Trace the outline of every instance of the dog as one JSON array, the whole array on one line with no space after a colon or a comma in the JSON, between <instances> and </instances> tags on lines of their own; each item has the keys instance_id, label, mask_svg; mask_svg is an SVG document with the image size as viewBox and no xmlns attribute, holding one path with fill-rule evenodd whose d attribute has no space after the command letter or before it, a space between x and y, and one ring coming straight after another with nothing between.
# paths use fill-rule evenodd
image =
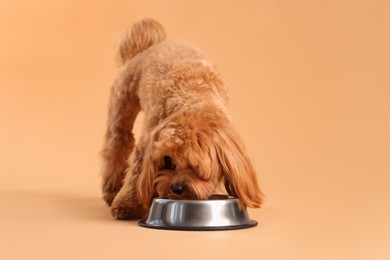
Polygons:
<instances>
[{"instance_id":1,"label":"dog","mask_svg":"<svg viewBox=\"0 0 390 260\"><path fill-rule=\"evenodd\" d=\"M256 176L255 170L250 160L240 137L233 127L227 106L228 93L218 71L202 51L189 43L178 40L166 40L166 31L160 23L150 18L146 18L129 27L119 38L117 50L117 58L121 67L112 87L110 96L107 128L102 156L103 160L103 198L110 207L112 216L117 219L134 219L145 218L148 214L152 199L159 196L167 196L174 199L206 199L211 195L222 191L238 197L242 207L257 208L261 206L263 199ZM135 119L141 110L145 113L142 135L136 144L132 131Z\"/></svg>"}]
</instances>

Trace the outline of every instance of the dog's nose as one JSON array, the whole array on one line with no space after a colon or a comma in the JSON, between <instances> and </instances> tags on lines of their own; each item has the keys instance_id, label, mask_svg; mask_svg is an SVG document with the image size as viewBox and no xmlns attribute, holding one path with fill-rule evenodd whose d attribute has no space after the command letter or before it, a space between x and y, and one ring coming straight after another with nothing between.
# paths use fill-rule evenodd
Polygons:
<instances>
[{"instance_id":1,"label":"dog's nose","mask_svg":"<svg viewBox=\"0 0 390 260\"><path fill-rule=\"evenodd\" d=\"M171 189L174 193L179 195L183 193L184 189L184 186L180 184L173 184L172 186L171 184Z\"/></svg>"}]
</instances>

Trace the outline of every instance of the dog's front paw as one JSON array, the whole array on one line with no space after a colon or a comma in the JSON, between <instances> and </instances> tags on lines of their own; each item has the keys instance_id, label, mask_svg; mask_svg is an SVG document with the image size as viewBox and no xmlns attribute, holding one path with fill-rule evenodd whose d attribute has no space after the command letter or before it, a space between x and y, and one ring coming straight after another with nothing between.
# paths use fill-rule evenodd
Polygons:
<instances>
[{"instance_id":1,"label":"dog's front paw","mask_svg":"<svg viewBox=\"0 0 390 260\"><path fill-rule=\"evenodd\" d=\"M134 207L120 203L116 204L114 204L111 209L111 213L114 218L119 220L123 220L138 219L145 218L147 215L147 209L141 206Z\"/></svg>"}]
</instances>

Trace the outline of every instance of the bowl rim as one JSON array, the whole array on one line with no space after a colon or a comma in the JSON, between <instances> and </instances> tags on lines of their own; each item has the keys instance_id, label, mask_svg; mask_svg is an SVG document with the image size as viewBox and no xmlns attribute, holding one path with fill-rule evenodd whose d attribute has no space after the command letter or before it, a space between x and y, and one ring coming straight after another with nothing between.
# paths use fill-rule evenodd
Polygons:
<instances>
[{"instance_id":1,"label":"bowl rim","mask_svg":"<svg viewBox=\"0 0 390 260\"><path fill-rule=\"evenodd\" d=\"M193 199L195 200L189 199L174 199L164 196L157 197L153 198L153 199L152 203L157 200L159 200L169 202L174 202L193 203L201 203L219 201L230 201L228 200L234 201L239 200L239 197L231 195L219 194L214 194L209 197L215 196L214 197L216 198L200 199Z\"/></svg>"}]
</instances>

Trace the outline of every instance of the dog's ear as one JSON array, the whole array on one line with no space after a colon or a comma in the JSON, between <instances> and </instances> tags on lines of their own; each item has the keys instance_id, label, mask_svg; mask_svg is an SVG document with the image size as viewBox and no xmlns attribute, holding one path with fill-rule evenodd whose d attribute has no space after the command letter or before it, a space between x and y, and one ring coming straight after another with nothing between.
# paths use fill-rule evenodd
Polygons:
<instances>
[{"instance_id":1,"label":"dog's ear","mask_svg":"<svg viewBox=\"0 0 390 260\"><path fill-rule=\"evenodd\" d=\"M139 172L140 172L137 182L137 199L144 207L149 208L154 194L154 190L153 189L155 176L157 169L157 167L154 161L155 157L156 157L155 153L156 143L159 139L161 135L161 130L166 127L161 128L157 128L150 132L150 138L144 138L143 148L142 148L144 152L142 160L143 160L142 167Z\"/></svg>"},{"instance_id":2,"label":"dog's ear","mask_svg":"<svg viewBox=\"0 0 390 260\"><path fill-rule=\"evenodd\" d=\"M225 181L225 186L226 190L229 194L238 196L242 204L249 207L256 208L260 207L262 203L263 197L258 184L255 170L248 156L240 137L231 126L226 125L223 129L215 132L215 137L214 139L217 159Z\"/></svg>"},{"instance_id":3,"label":"dog's ear","mask_svg":"<svg viewBox=\"0 0 390 260\"><path fill-rule=\"evenodd\" d=\"M154 179L155 171L154 165L153 165L151 156L152 142L149 142L144 149L143 158L139 159L143 161L142 164L142 169L140 169L138 179L136 185L136 193L138 202L145 207L149 208L153 195L153 183Z\"/></svg>"},{"instance_id":4,"label":"dog's ear","mask_svg":"<svg viewBox=\"0 0 390 260\"><path fill-rule=\"evenodd\" d=\"M159 127L155 128L151 133L150 137L147 142L144 146L143 151L144 149L142 168L138 177L137 184L137 198L140 203L147 208L151 205L152 199L155 194L154 187L154 182L156 174L158 168L157 159L164 157L164 151L168 150L168 148L172 146L174 142L173 139L176 127L176 125L172 123L171 124L161 123Z\"/></svg>"}]
</instances>

